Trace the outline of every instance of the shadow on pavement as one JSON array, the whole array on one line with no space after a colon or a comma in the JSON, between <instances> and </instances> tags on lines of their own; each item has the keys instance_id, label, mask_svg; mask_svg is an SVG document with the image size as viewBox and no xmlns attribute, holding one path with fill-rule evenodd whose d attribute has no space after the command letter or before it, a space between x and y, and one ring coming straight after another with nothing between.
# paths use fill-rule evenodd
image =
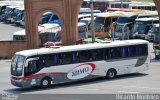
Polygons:
<instances>
[{"instance_id":1,"label":"shadow on pavement","mask_svg":"<svg viewBox=\"0 0 160 100\"><path fill-rule=\"evenodd\" d=\"M47 90L56 89L60 89L70 87L79 86L91 84L104 82L109 81L107 82L112 81L116 81L124 79L128 79L138 77L143 77L149 74L141 73L136 73L134 74L130 74L117 76L116 78L112 79L101 78L97 78L93 79L80 81L74 82L63 83L62 85L62 83L60 84L52 85L51 87L47 88L36 87L28 88L15 88L4 90L5 92L9 93L20 94L32 92Z\"/></svg>"}]
</instances>

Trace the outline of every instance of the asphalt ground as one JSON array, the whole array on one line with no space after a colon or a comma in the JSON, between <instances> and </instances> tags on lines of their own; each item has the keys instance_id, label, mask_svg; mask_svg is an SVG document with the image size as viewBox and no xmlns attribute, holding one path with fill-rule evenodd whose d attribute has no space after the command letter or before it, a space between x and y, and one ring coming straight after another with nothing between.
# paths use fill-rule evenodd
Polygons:
<instances>
[{"instance_id":1,"label":"asphalt ground","mask_svg":"<svg viewBox=\"0 0 160 100\"><path fill-rule=\"evenodd\" d=\"M0 41L4 41L13 40L13 34L14 32L22 30L23 28L17 26L13 24L7 24L3 22L0 22Z\"/></svg>"}]
</instances>

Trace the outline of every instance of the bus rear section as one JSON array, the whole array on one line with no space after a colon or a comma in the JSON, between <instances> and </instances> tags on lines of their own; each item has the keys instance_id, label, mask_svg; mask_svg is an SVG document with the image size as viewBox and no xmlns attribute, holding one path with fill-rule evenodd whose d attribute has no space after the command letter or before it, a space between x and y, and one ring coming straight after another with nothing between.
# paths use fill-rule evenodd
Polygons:
<instances>
[{"instance_id":1,"label":"bus rear section","mask_svg":"<svg viewBox=\"0 0 160 100\"><path fill-rule=\"evenodd\" d=\"M58 47L47 48L28 50L17 52L14 56L12 60L11 67L11 82L14 86L26 88L30 87L37 86L47 87L53 84L54 84L77 81L91 79L99 77L113 78L117 75L127 74L132 73L136 73L144 71L149 69L150 61L150 55L149 44L147 41L141 40L130 40L126 41L122 41L107 43L108 44L102 43L87 44L70 46Z\"/></svg>"}]
</instances>

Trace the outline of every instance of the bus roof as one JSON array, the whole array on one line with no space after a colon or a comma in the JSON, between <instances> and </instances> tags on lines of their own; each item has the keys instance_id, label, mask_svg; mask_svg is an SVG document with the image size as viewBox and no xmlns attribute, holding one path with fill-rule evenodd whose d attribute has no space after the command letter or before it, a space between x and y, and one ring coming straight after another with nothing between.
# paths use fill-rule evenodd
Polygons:
<instances>
[{"instance_id":1,"label":"bus roof","mask_svg":"<svg viewBox=\"0 0 160 100\"><path fill-rule=\"evenodd\" d=\"M146 12L129 12L125 13L122 17L129 17L138 16L136 17L140 16L144 16L146 17L149 16L147 17L154 16L158 16L158 12L154 11L150 11Z\"/></svg>"},{"instance_id":2,"label":"bus roof","mask_svg":"<svg viewBox=\"0 0 160 100\"><path fill-rule=\"evenodd\" d=\"M152 17L148 18L139 18L135 20L137 21L148 21L159 20L159 18L157 17Z\"/></svg>"},{"instance_id":3,"label":"bus roof","mask_svg":"<svg viewBox=\"0 0 160 100\"><path fill-rule=\"evenodd\" d=\"M64 46L57 48L44 48L38 49L26 50L15 53L16 55L20 55L28 57L28 56L41 55L46 54L57 53L68 52L77 51L84 50L93 49L97 49L109 47L122 46L129 45L142 44L146 44L144 43L148 44L150 42L143 40L126 40L122 41L116 41L108 43L100 43L88 44L76 45L68 46Z\"/></svg>"},{"instance_id":4,"label":"bus roof","mask_svg":"<svg viewBox=\"0 0 160 100\"><path fill-rule=\"evenodd\" d=\"M103 18L110 17L118 17L122 15L123 15L123 14L119 12L115 13L110 13L106 12L108 13L103 13L97 14L97 17L105 17Z\"/></svg>"},{"instance_id":5,"label":"bus roof","mask_svg":"<svg viewBox=\"0 0 160 100\"><path fill-rule=\"evenodd\" d=\"M159 27L159 24L153 24L153 26L158 27Z\"/></svg>"},{"instance_id":6,"label":"bus roof","mask_svg":"<svg viewBox=\"0 0 160 100\"><path fill-rule=\"evenodd\" d=\"M78 22L78 26L85 26L86 24L82 22Z\"/></svg>"},{"instance_id":7,"label":"bus roof","mask_svg":"<svg viewBox=\"0 0 160 100\"><path fill-rule=\"evenodd\" d=\"M108 8L107 11L117 11L130 12L145 12L143 11L147 12L147 10L136 9L132 9L122 8Z\"/></svg>"},{"instance_id":8,"label":"bus roof","mask_svg":"<svg viewBox=\"0 0 160 100\"><path fill-rule=\"evenodd\" d=\"M88 18L83 18L79 21L91 21L91 17L86 17ZM96 19L96 17L93 18Z\"/></svg>"},{"instance_id":9,"label":"bus roof","mask_svg":"<svg viewBox=\"0 0 160 100\"><path fill-rule=\"evenodd\" d=\"M24 10L24 6L22 7L15 8L15 9L20 10Z\"/></svg>"}]
</instances>

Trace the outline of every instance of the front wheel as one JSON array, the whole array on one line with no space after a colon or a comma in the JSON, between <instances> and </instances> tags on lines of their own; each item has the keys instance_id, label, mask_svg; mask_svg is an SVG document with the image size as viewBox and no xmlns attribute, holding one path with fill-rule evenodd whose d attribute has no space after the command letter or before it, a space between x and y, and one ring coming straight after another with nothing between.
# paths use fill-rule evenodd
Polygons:
<instances>
[{"instance_id":1,"label":"front wheel","mask_svg":"<svg viewBox=\"0 0 160 100\"><path fill-rule=\"evenodd\" d=\"M43 78L45 79L42 79L41 83L41 87L45 88L51 86L51 79L47 78Z\"/></svg>"},{"instance_id":2,"label":"front wheel","mask_svg":"<svg viewBox=\"0 0 160 100\"><path fill-rule=\"evenodd\" d=\"M115 78L116 74L116 71L113 69L111 69L107 71L106 77L110 79L111 79Z\"/></svg>"}]
</instances>

